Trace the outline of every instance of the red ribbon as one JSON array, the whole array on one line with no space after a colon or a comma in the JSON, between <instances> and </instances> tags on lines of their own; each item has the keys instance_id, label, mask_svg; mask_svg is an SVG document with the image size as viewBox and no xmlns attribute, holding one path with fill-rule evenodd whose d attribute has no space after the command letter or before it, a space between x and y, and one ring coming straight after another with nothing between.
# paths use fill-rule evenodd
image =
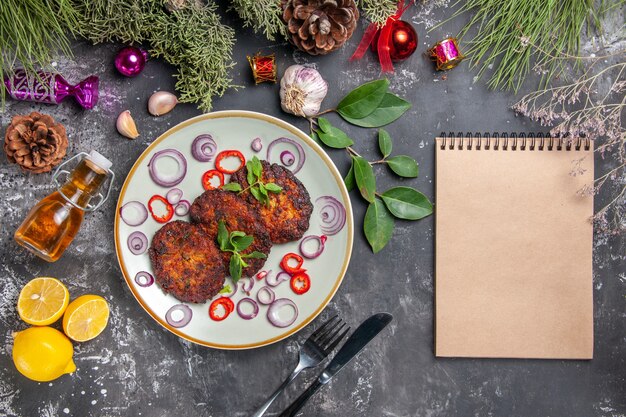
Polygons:
<instances>
[{"instance_id":1,"label":"red ribbon","mask_svg":"<svg viewBox=\"0 0 626 417\"><path fill-rule=\"evenodd\" d=\"M378 32L380 33L377 43L377 47L379 62L381 66L381 72L386 73L393 73L394 70L391 59L388 45L391 37L393 22L399 20L404 12L416 0L411 0L407 3L403 0L398 1L398 8L395 14L389 17L381 29L376 23L371 23L366 30L360 43L350 59L350 61L361 59L364 55Z\"/></svg>"}]
</instances>

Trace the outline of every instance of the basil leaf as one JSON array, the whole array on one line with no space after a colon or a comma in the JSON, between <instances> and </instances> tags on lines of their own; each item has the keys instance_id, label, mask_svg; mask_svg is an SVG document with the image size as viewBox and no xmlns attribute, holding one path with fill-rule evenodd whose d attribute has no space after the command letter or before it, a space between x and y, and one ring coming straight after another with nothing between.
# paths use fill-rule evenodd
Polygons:
<instances>
[{"instance_id":1,"label":"basil leaf","mask_svg":"<svg viewBox=\"0 0 626 417\"><path fill-rule=\"evenodd\" d=\"M241 277L242 273L242 260L239 255L240 254L235 253L230 257L229 268L229 273L234 283L237 283Z\"/></svg>"},{"instance_id":2,"label":"basil leaf","mask_svg":"<svg viewBox=\"0 0 626 417\"><path fill-rule=\"evenodd\" d=\"M259 190L257 186L254 186L249 189L254 198L261 202L263 201L262 197L263 197Z\"/></svg>"},{"instance_id":3,"label":"basil leaf","mask_svg":"<svg viewBox=\"0 0 626 417\"><path fill-rule=\"evenodd\" d=\"M345 120L354 125L362 127L380 127L388 124L394 121L404 114L411 106L410 103L395 95L390 93L387 93L376 109L371 113L365 117L361 118L350 117L341 115Z\"/></svg>"},{"instance_id":4,"label":"basil leaf","mask_svg":"<svg viewBox=\"0 0 626 417\"><path fill-rule=\"evenodd\" d=\"M231 238L231 241L236 251L242 251L246 249L251 245L254 240L254 237L250 235L243 235L245 236L234 237L236 238Z\"/></svg>"},{"instance_id":5,"label":"basil leaf","mask_svg":"<svg viewBox=\"0 0 626 417\"><path fill-rule=\"evenodd\" d=\"M395 187L388 190L382 194L382 198L386 206L393 215L398 218L410 220L415 220L420 219L432 214L432 204L425 195L414 189L409 187Z\"/></svg>"},{"instance_id":6,"label":"basil leaf","mask_svg":"<svg viewBox=\"0 0 626 417\"><path fill-rule=\"evenodd\" d=\"M378 107L387 91L389 84L388 79L380 79L363 84L346 95L339 103L337 107L337 111L342 117L347 118L359 119L367 116L371 113Z\"/></svg>"},{"instance_id":7,"label":"basil leaf","mask_svg":"<svg viewBox=\"0 0 626 417\"><path fill-rule=\"evenodd\" d=\"M256 251L254 251L248 254L241 254L242 258L243 258L264 259L268 257L263 253Z\"/></svg>"},{"instance_id":8,"label":"basil leaf","mask_svg":"<svg viewBox=\"0 0 626 417\"><path fill-rule=\"evenodd\" d=\"M242 188L240 184L235 182L231 182L222 186L221 189L227 191L238 192L242 191Z\"/></svg>"},{"instance_id":9,"label":"basil leaf","mask_svg":"<svg viewBox=\"0 0 626 417\"><path fill-rule=\"evenodd\" d=\"M330 129L332 126L329 121L325 118L323 117L319 117L318 120L318 125L322 132L327 133L329 133Z\"/></svg>"},{"instance_id":10,"label":"basil leaf","mask_svg":"<svg viewBox=\"0 0 626 417\"><path fill-rule=\"evenodd\" d=\"M230 240L232 241L233 238L239 237L246 236L245 232L241 231L232 231L230 234Z\"/></svg>"},{"instance_id":11,"label":"basil leaf","mask_svg":"<svg viewBox=\"0 0 626 417\"><path fill-rule=\"evenodd\" d=\"M391 153L392 149L392 143L391 138L388 132L381 128L378 132L378 140L379 148L383 156L383 158L387 158Z\"/></svg>"},{"instance_id":12,"label":"basil leaf","mask_svg":"<svg viewBox=\"0 0 626 417\"><path fill-rule=\"evenodd\" d=\"M229 240L229 235L225 225L225 223L222 219L218 223L218 229L217 240L221 251L227 251L230 243Z\"/></svg>"},{"instance_id":13,"label":"basil leaf","mask_svg":"<svg viewBox=\"0 0 626 417\"><path fill-rule=\"evenodd\" d=\"M266 190L271 192L274 193L279 193L282 191L282 187L274 183L267 183L265 184L264 185Z\"/></svg>"},{"instance_id":14,"label":"basil leaf","mask_svg":"<svg viewBox=\"0 0 626 417\"><path fill-rule=\"evenodd\" d=\"M404 155L398 155L400 156L395 156L386 160L387 164L393 172L402 177L414 178L418 176L418 166L416 161L412 158L408 156Z\"/></svg>"},{"instance_id":15,"label":"basil leaf","mask_svg":"<svg viewBox=\"0 0 626 417\"><path fill-rule=\"evenodd\" d=\"M258 185L259 191L263 197L268 197L268 191L266 189L264 184L263 183L259 183Z\"/></svg>"},{"instance_id":16,"label":"basil leaf","mask_svg":"<svg viewBox=\"0 0 626 417\"><path fill-rule=\"evenodd\" d=\"M353 141L341 130L335 127L331 126L328 133L321 131L317 132L320 139L324 144L330 147L339 149L348 147L352 145Z\"/></svg>"},{"instance_id":17,"label":"basil leaf","mask_svg":"<svg viewBox=\"0 0 626 417\"><path fill-rule=\"evenodd\" d=\"M256 183L257 179L253 171L251 162L248 162L247 167L247 181L249 186L255 183Z\"/></svg>"},{"instance_id":18,"label":"basil leaf","mask_svg":"<svg viewBox=\"0 0 626 417\"><path fill-rule=\"evenodd\" d=\"M252 170L257 179L261 179L262 175L262 164L258 157L254 156L251 160L251 162Z\"/></svg>"},{"instance_id":19,"label":"basil leaf","mask_svg":"<svg viewBox=\"0 0 626 417\"><path fill-rule=\"evenodd\" d=\"M395 225L393 218L389 213L385 206L379 199L375 199L369 206L364 217L364 233L374 253L378 253L388 242L391 239Z\"/></svg>"},{"instance_id":20,"label":"basil leaf","mask_svg":"<svg viewBox=\"0 0 626 417\"><path fill-rule=\"evenodd\" d=\"M344 183L346 187L348 192L351 192L355 187L356 186L354 172L353 163L344 179Z\"/></svg>"},{"instance_id":21,"label":"basil leaf","mask_svg":"<svg viewBox=\"0 0 626 417\"><path fill-rule=\"evenodd\" d=\"M376 182L372 167L371 166L368 161L361 157L353 156L353 164L355 180L361 194L367 201L372 202L374 201L376 188Z\"/></svg>"}]
</instances>

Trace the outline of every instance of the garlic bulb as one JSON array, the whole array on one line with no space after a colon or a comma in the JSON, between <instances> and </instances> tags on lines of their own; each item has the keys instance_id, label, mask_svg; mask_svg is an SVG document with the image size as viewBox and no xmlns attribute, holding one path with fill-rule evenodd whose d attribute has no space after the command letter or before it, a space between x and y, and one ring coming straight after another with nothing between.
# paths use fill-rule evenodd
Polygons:
<instances>
[{"instance_id":1,"label":"garlic bulb","mask_svg":"<svg viewBox=\"0 0 626 417\"><path fill-rule=\"evenodd\" d=\"M148 109L149 113L155 116L160 116L165 114L172 110L176 105L178 101L175 95L171 93L163 91L159 91L151 95L148 104Z\"/></svg>"},{"instance_id":2,"label":"garlic bulb","mask_svg":"<svg viewBox=\"0 0 626 417\"><path fill-rule=\"evenodd\" d=\"M324 80L316 69L302 66L303 65L292 65L286 69L280 83L281 86L280 91L281 107L286 112L305 117L315 116L319 111L321 104L327 93L328 89L328 83Z\"/></svg>"},{"instance_id":3,"label":"garlic bulb","mask_svg":"<svg viewBox=\"0 0 626 417\"><path fill-rule=\"evenodd\" d=\"M139 136L135 123L131 115L129 109L119 114L116 124L117 129L120 134L130 139L134 139Z\"/></svg>"}]
</instances>

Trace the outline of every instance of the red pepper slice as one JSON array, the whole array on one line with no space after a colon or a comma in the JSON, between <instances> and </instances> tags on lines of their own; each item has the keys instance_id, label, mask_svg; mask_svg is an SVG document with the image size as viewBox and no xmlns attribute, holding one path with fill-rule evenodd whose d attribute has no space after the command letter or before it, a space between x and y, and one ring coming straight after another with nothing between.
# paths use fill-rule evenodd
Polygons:
<instances>
[{"instance_id":1,"label":"red pepper slice","mask_svg":"<svg viewBox=\"0 0 626 417\"><path fill-rule=\"evenodd\" d=\"M221 321L228 317L232 311L234 311L235 307L234 303L230 298L226 297L221 297L211 302L209 309L209 317L215 321ZM219 312L218 310L220 306L224 309L224 313Z\"/></svg>"},{"instance_id":2,"label":"red pepper slice","mask_svg":"<svg viewBox=\"0 0 626 417\"><path fill-rule=\"evenodd\" d=\"M228 174L232 174L236 172L244 166L245 166L246 162L245 158L242 153L236 150L226 150L221 152L216 156L215 165L216 169L222 173ZM225 169L221 166L221 162L225 159L230 157L234 157L239 159L240 165L236 169L232 170Z\"/></svg>"},{"instance_id":3,"label":"red pepper slice","mask_svg":"<svg viewBox=\"0 0 626 417\"><path fill-rule=\"evenodd\" d=\"M281 259L280 266L283 270L291 275L293 275L301 271L302 266L304 261L300 255L293 253L288 253ZM290 260L294 260L298 263L295 267L290 265Z\"/></svg>"},{"instance_id":4,"label":"red pepper slice","mask_svg":"<svg viewBox=\"0 0 626 417\"><path fill-rule=\"evenodd\" d=\"M223 173L219 171L214 169L215 170L210 170L204 173L202 177L202 185L205 190L213 190L218 188L224 185L224 177ZM210 181L215 177L219 177L219 186L214 186Z\"/></svg>"},{"instance_id":5,"label":"red pepper slice","mask_svg":"<svg viewBox=\"0 0 626 417\"><path fill-rule=\"evenodd\" d=\"M300 295L306 293L310 289L311 283L309 275L306 272L302 271L293 275L290 282L291 289L297 294Z\"/></svg>"},{"instance_id":6,"label":"red pepper slice","mask_svg":"<svg viewBox=\"0 0 626 417\"><path fill-rule=\"evenodd\" d=\"M148 208L151 214L155 221L159 223L165 223L172 219L175 211L173 205L168 202L167 199L160 195L155 195L148 201ZM163 203L167 212L161 216L156 215L153 210L152 204L157 201Z\"/></svg>"}]
</instances>

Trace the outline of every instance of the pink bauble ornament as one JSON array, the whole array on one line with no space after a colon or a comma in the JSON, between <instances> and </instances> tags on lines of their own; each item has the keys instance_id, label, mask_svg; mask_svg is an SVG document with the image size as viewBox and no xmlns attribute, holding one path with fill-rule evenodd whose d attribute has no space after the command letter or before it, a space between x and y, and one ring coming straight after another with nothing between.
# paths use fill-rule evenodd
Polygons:
<instances>
[{"instance_id":1,"label":"pink bauble ornament","mask_svg":"<svg viewBox=\"0 0 626 417\"><path fill-rule=\"evenodd\" d=\"M139 74L144 68L148 57L147 52L142 49L133 46L129 46L121 49L116 56L115 61L115 66L121 74L127 77L133 77Z\"/></svg>"}]
</instances>

